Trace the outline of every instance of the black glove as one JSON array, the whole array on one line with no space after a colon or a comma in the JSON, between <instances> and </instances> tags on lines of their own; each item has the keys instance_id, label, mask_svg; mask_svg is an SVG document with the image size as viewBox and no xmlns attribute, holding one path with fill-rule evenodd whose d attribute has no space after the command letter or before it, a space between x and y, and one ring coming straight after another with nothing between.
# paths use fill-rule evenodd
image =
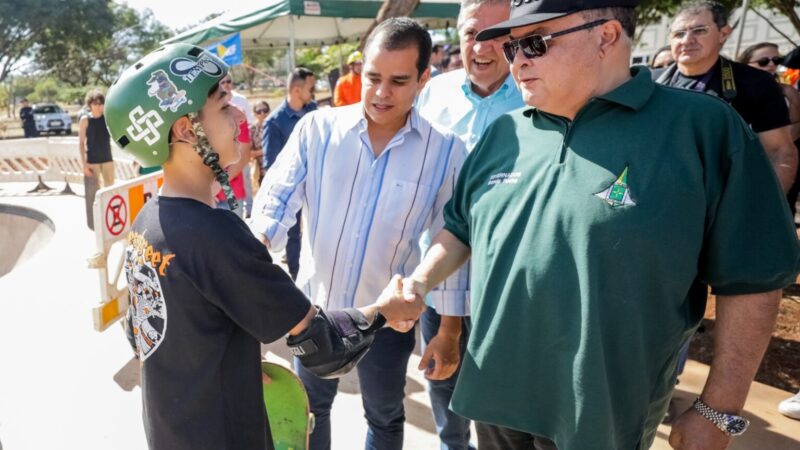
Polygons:
<instances>
[{"instance_id":1,"label":"black glove","mask_svg":"<svg viewBox=\"0 0 800 450\"><path fill-rule=\"evenodd\" d=\"M304 367L319 377L328 379L341 377L355 367L368 350L374 338L374 333L385 324L386 320L380 313L371 325L367 319L359 310L352 308L335 311L325 312L318 308L318 312L311 322L307 329L297 336L289 336L286 341L293 355L297 356Z\"/></svg>"}]
</instances>

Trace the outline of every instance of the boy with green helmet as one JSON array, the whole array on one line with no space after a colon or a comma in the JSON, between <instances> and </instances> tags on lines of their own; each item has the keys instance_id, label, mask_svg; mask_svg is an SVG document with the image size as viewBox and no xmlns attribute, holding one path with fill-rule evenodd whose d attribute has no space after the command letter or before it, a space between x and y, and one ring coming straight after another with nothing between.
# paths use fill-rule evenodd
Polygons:
<instances>
[{"instance_id":1,"label":"boy with green helmet","mask_svg":"<svg viewBox=\"0 0 800 450\"><path fill-rule=\"evenodd\" d=\"M390 291L369 307L324 313L311 305L285 272L273 263L264 246L254 238L242 220L230 211L215 209L214 195L221 184L230 203L235 203L225 171L241 158L237 136L243 113L229 105L230 95L219 83L229 69L220 59L200 48L184 44L173 44L156 50L126 70L110 88L106 102L107 124L112 140L146 167L163 165L164 181L160 195L148 202L137 217L126 240L125 265L130 301L127 321L137 356L141 362L144 427L150 449L273 449L262 393L259 342L272 342L289 333L288 344L308 368L321 376L339 376L353 367L368 348L375 330L388 320L394 328L411 329L423 306L393 300Z\"/></svg>"}]
</instances>

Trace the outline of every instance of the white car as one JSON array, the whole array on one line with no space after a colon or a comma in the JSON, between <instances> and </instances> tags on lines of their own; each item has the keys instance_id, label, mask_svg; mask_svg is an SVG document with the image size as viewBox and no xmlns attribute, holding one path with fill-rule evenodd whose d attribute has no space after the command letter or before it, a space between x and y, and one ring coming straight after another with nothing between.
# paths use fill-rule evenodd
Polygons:
<instances>
[{"instance_id":1,"label":"white car","mask_svg":"<svg viewBox=\"0 0 800 450\"><path fill-rule=\"evenodd\" d=\"M49 133L51 132L69 134L71 133L71 126L72 122L70 116L56 104L39 104L33 106L33 112L37 133Z\"/></svg>"}]
</instances>

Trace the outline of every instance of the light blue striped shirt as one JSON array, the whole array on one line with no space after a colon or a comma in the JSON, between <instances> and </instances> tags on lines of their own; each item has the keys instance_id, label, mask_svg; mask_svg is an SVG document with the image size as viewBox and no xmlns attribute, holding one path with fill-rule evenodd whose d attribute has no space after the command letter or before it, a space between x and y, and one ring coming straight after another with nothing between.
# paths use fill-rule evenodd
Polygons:
<instances>
[{"instance_id":1,"label":"light blue striped shirt","mask_svg":"<svg viewBox=\"0 0 800 450\"><path fill-rule=\"evenodd\" d=\"M525 106L521 95L510 73L501 86L489 96L482 98L473 92L470 81L463 68L440 75L431 79L417 100L417 106L421 115L435 124L451 131L459 136L466 144L468 151L473 149L484 132L493 121L502 115Z\"/></svg>"},{"instance_id":2,"label":"light blue striped shirt","mask_svg":"<svg viewBox=\"0 0 800 450\"><path fill-rule=\"evenodd\" d=\"M315 303L327 308L361 307L375 302L394 274L409 275L420 262L419 238L427 229L434 235L443 228L443 207L450 198L458 174L467 153L463 143L453 134L435 127L412 110L406 123L378 157L374 156L361 103L344 107L320 110L306 115L297 125L275 164L268 172L255 201L250 225L251 231L268 237L272 250L279 250L286 246L288 230L296 223L296 212L302 208L304 227L298 283ZM433 303L442 314L461 316L469 313L469 276L467 268L458 271L432 292Z\"/></svg>"},{"instance_id":3,"label":"light blue striped shirt","mask_svg":"<svg viewBox=\"0 0 800 450\"><path fill-rule=\"evenodd\" d=\"M429 81L416 103L421 115L437 125L456 133L466 145L469 152L473 149L488 126L501 115L525 106L520 93L511 75L507 76L503 83L497 90L487 97L481 97L472 90L471 83L464 69L459 69L441 75ZM426 253L431 241L431 235L424 235L420 242L421 252ZM429 296L425 300L427 305L436 307L438 314L446 315L435 305L433 297ZM469 271L470 263L466 262L463 266Z\"/></svg>"}]
</instances>

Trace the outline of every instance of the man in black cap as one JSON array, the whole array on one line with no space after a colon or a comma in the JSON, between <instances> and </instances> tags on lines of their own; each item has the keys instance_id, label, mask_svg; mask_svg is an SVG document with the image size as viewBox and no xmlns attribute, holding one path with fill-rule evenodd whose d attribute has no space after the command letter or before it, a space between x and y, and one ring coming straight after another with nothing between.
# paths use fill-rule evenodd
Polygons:
<instances>
[{"instance_id":1,"label":"man in black cap","mask_svg":"<svg viewBox=\"0 0 800 450\"><path fill-rule=\"evenodd\" d=\"M628 68L635 28L635 0L514 0L509 20L479 32L477 40L498 39L510 34L502 49L528 108L501 116L490 126L467 158L445 211L445 229L436 236L424 260L403 283L406 300L424 295L471 256L471 332L451 406L456 413L478 421L479 449L553 449L568 450L648 449L666 410L675 381L679 349L698 326L705 308L707 283L717 296L715 356L703 394L674 423L669 441L675 449L723 450L748 424L738 416L774 325L781 288L795 280L800 249L778 182L756 136L730 106L707 95L656 85L645 67Z\"/></svg>"}]
</instances>

